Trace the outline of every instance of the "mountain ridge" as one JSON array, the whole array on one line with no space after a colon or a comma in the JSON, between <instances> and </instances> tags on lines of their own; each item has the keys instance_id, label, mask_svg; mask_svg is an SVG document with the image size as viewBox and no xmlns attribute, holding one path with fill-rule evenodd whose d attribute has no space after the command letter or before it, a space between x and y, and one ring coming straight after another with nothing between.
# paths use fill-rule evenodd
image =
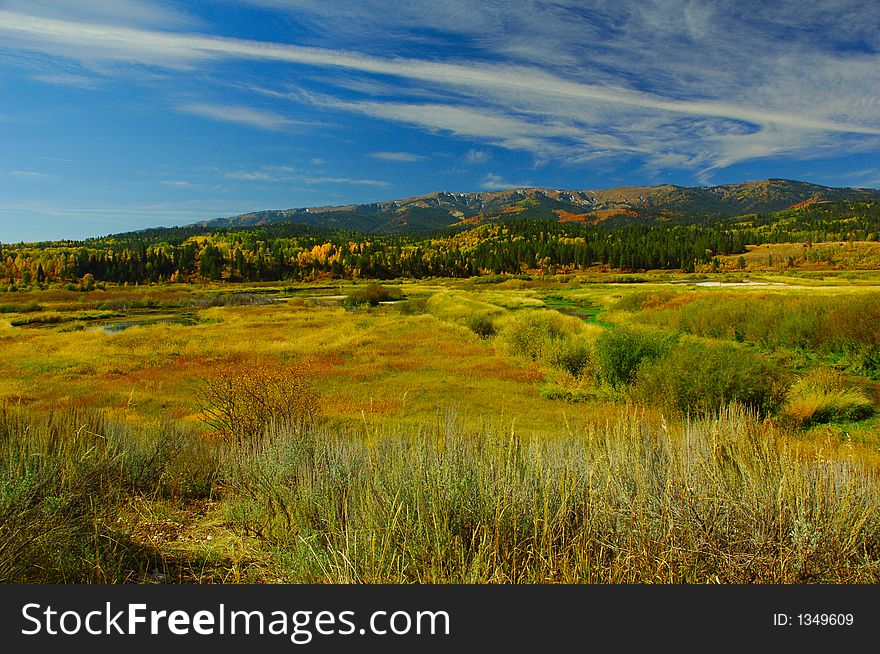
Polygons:
<instances>
[{"instance_id":1,"label":"mountain ridge","mask_svg":"<svg viewBox=\"0 0 880 654\"><path fill-rule=\"evenodd\" d=\"M483 222L521 217L554 218L599 223L613 218L618 223L649 220L692 220L778 211L798 205L826 201L880 201L880 190L854 187L829 187L802 181L771 178L726 185L690 187L667 184L651 186L624 186L607 189L572 190L537 187L515 187L498 191L464 192L441 191L399 199L372 203L256 211L193 224L206 227L242 227L290 221L314 226L338 228L370 232L422 231L472 226Z\"/></svg>"}]
</instances>

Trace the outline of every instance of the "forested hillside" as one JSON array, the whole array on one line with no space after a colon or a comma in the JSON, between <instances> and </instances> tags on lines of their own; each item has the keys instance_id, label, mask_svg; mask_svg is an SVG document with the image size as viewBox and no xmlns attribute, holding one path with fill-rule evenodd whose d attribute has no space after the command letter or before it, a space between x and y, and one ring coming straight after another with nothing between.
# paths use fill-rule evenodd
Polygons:
<instances>
[{"instance_id":1,"label":"forested hillside","mask_svg":"<svg viewBox=\"0 0 880 654\"><path fill-rule=\"evenodd\" d=\"M333 278L464 277L485 274L576 271L598 266L625 271L660 269L689 271L718 261L718 257L746 252L746 246L765 243L818 243L830 241L876 241L880 232L880 202L812 202L776 213L705 219L701 222L647 221L618 223L611 219L598 222L552 218L511 218L505 221L477 224L466 229L416 233L371 234L286 223L236 228L203 226L148 230L77 242L0 245L0 275L8 286L65 282L87 286L99 282L152 283L200 280L263 281Z\"/></svg>"}]
</instances>

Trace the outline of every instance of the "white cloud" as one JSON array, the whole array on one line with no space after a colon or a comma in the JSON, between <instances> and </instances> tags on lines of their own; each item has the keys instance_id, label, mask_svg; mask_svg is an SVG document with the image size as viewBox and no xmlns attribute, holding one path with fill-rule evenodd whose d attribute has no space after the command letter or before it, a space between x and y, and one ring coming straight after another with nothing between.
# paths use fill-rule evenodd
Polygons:
<instances>
[{"instance_id":1,"label":"white cloud","mask_svg":"<svg viewBox=\"0 0 880 654\"><path fill-rule=\"evenodd\" d=\"M388 187L390 183L381 180L340 176L317 175L289 166L267 166L251 170L228 171L222 174L226 178L246 182L281 183L289 184L293 183L303 185L307 187L334 184L342 184L360 186Z\"/></svg>"},{"instance_id":2,"label":"white cloud","mask_svg":"<svg viewBox=\"0 0 880 654\"><path fill-rule=\"evenodd\" d=\"M487 173L479 183L479 187L484 190L490 191L499 190L504 190L516 188L527 188L533 185L529 183L514 183L507 181L501 176L494 173Z\"/></svg>"},{"instance_id":3,"label":"white cloud","mask_svg":"<svg viewBox=\"0 0 880 654\"><path fill-rule=\"evenodd\" d=\"M82 75L62 73L48 73L44 74L36 74L32 76L33 80L48 84L59 85L92 90L99 88L100 85L96 79Z\"/></svg>"},{"instance_id":4,"label":"white cloud","mask_svg":"<svg viewBox=\"0 0 880 654\"><path fill-rule=\"evenodd\" d=\"M364 179L345 177L322 176L324 177L305 177L302 181L310 185L338 184L349 185L384 187L390 186L390 183L385 181L372 179Z\"/></svg>"},{"instance_id":5,"label":"white cloud","mask_svg":"<svg viewBox=\"0 0 880 654\"><path fill-rule=\"evenodd\" d=\"M846 180L845 183L855 187L861 187L876 188L880 187L880 168L868 168L835 175L833 178L839 180Z\"/></svg>"},{"instance_id":6,"label":"white cloud","mask_svg":"<svg viewBox=\"0 0 880 654\"><path fill-rule=\"evenodd\" d=\"M275 112L243 106L206 103L179 104L176 109L183 112L219 121L236 123L265 130L278 130L302 123L291 120Z\"/></svg>"},{"instance_id":7,"label":"white cloud","mask_svg":"<svg viewBox=\"0 0 880 654\"><path fill-rule=\"evenodd\" d=\"M224 173L225 178L243 181L275 182L288 182L299 178L298 171L294 168L286 166L263 166L256 170L247 170L231 171Z\"/></svg>"},{"instance_id":8,"label":"white cloud","mask_svg":"<svg viewBox=\"0 0 880 654\"><path fill-rule=\"evenodd\" d=\"M72 0L4 0L3 4L6 10L50 18L57 18L65 20L95 21L110 24L137 24L166 29L175 28L192 27L200 23L192 15L179 11L165 3L140 0Z\"/></svg>"},{"instance_id":9,"label":"white cloud","mask_svg":"<svg viewBox=\"0 0 880 654\"><path fill-rule=\"evenodd\" d=\"M177 57L177 66L202 58L225 57L251 58L344 69L401 77L467 90L493 90L502 94L523 93L535 95L543 101L555 99L597 102L667 112L738 119L757 123L770 122L793 124L805 129L880 134L880 127L853 124L801 114L706 100L676 100L619 86L595 84L569 80L536 68L482 63L463 64L399 58L388 59L341 51L191 34L179 34L37 18L0 10L0 30L13 38L26 37L33 48L76 45L82 49L79 56L93 55L131 61L143 57L143 63L161 63Z\"/></svg>"},{"instance_id":10,"label":"white cloud","mask_svg":"<svg viewBox=\"0 0 880 654\"><path fill-rule=\"evenodd\" d=\"M489 151L474 149L469 149L464 156L466 162L473 165L477 165L485 163L491 158L491 153L487 152Z\"/></svg>"},{"instance_id":11,"label":"white cloud","mask_svg":"<svg viewBox=\"0 0 880 654\"><path fill-rule=\"evenodd\" d=\"M559 124L541 124L501 112L446 104L427 104L376 102L351 102L313 95L309 98L317 106L348 111L410 124L433 130L443 130L463 137L482 138L506 147L531 151L536 153L548 150L558 151L559 147L553 144L552 139L556 137L577 138L581 133L576 127Z\"/></svg>"},{"instance_id":12,"label":"white cloud","mask_svg":"<svg viewBox=\"0 0 880 654\"><path fill-rule=\"evenodd\" d=\"M414 162L424 160L425 156L407 152L395 152L379 151L370 153L369 156L376 159L393 162Z\"/></svg>"},{"instance_id":13,"label":"white cloud","mask_svg":"<svg viewBox=\"0 0 880 654\"><path fill-rule=\"evenodd\" d=\"M14 170L10 171L10 175L19 179L36 181L37 180L45 180L54 178L56 176L38 171L24 170Z\"/></svg>"}]
</instances>

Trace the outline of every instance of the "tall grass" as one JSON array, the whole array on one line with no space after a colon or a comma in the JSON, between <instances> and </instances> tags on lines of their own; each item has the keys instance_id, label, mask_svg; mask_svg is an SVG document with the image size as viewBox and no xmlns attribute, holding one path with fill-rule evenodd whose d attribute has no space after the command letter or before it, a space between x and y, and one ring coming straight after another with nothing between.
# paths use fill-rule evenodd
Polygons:
<instances>
[{"instance_id":1,"label":"tall grass","mask_svg":"<svg viewBox=\"0 0 880 654\"><path fill-rule=\"evenodd\" d=\"M0 304L0 314L5 313L15 313L38 312L43 310L43 306L34 301L20 304Z\"/></svg>"},{"instance_id":2,"label":"tall grass","mask_svg":"<svg viewBox=\"0 0 880 654\"><path fill-rule=\"evenodd\" d=\"M138 435L122 425L107 423L98 415L67 411L36 419L16 408L0 407L0 582L25 583L108 583L141 581L162 556L133 542L117 518L127 499L137 494L152 497L199 497L210 493L216 466L212 456L170 427Z\"/></svg>"},{"instance_id":3,"label":"tall grass","mask_svg":"<svg viewBox=\"0 0 880 654\"><path fill-rule=\"evenodd\" d=\"M465 324L474 315L486 316L493 318L503 313L502 307L493 303L475 299L473 295L464 292L443 290L430 295L425 302L426 311L443 320ZM477 297L483 298L483 294Z\"/></svg>"},{"instance_id":4,"label":"tall grass","mask_svg":"<svg viewBox=\"0 0 880 654\"><path fill-rule=\"evenodd\" d=\"M219 493L228 527L246 540L271 577L291 582L482 583L593 582L597 583L714 582L730 583L877 582L880 578L880 489L875 470L853 460L801 457L787 445L786 433L733 404L716 416L659 424L632 406L619 417L553 438L531 438L489 425L463 424L452 413L438 414L435 422L384 433L371 424L343 429L317 424L298 432L270 424L264 438L212 452L186 439L186 435L169 427L138 433L95 416L69 412L37 420L14 408L0 410L0 582L127 582L148 580L150 572L174 555L132 538L133 526L119 520L132 496L192 498Z\"/></svg>"},{"instance_id":5,"label":"tall grass","mask_svg":"<svg viewBox=\"0 0 880 654\"><path fill-rule=\"evenodd\" d=\"M224 461L225 504L230 525L271 552L278 577L290 582L375 583L717 582L728 583L878 582L880 570L880 491L876 474L858 462L801 459L776 428L735 405L710 418L656 425L635 408L616 420L556 439L534 439L490 428L462 427L453 415L439 416L436 424L411 433L342 433L319 427L299 435L277 433L262 446L236 450Z\"/></svg>"},{"instance_id":6,"label":"tall grass","mask_svg":"<svg viewBox=\"0 0 880 654\"><path fill-rule=\"evenodd\" d=\"M674 328L694 335L734 339L773 348L785 347L806 349L826 354L848 355L852 366L863 372L880 373L880 306L880 294L864 293L831 296L814 294L714 293L702 297L686 296L690 301L677 306L639 302L641 310L635 314L637 321Z\"/></svg>"}]
</instances>

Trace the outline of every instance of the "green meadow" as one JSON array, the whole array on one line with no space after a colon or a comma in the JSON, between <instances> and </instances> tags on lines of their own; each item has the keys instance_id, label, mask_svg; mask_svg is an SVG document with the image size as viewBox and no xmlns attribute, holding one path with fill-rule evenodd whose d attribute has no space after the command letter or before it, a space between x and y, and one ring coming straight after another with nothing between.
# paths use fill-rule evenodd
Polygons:
<instances>
[{"instance_id":1,"label":"green meadow","mask_svg":"<svg viewBox=\"0 0 880 654\"><path fill-rule=\"evenodd\" d=\"M0 578L5 582L511 583L876 583L880 577L880 272L747 270L714 274L606 273L355 282L111 285L85 290L58 287L0 293Z\"/></svg>"}]
</instances>

